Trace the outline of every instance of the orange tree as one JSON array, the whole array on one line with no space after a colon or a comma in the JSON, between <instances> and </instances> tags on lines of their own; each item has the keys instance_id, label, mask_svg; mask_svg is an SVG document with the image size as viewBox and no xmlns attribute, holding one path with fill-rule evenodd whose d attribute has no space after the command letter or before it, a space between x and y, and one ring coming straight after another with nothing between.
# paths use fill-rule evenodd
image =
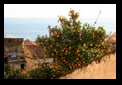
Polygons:
<instances>
[{"instance_id":1,"label":"orange tree","mask_svg":"<svg viewBox=\"0 0 122 85\"><path fill-rule=\"evenodd\" d=\"M54 26L56 27L51 28L51 26L47 27L49 28L49 37L45 36L42 37L38 36L36 40L37 43L43 44L45 53L45 57L55 58L54 59L54 63L58 64L56 65L61 65L65 70L70 71L68 70L73 70L74 68L79 67L85 63L89 63L89 61L93 60L97 57L99 57L110 51L110 45L107 44L106 40L108 36L106 33L105 29L102 27L95 28L95 27L90 25L86 23L87 24L83 24L78 20L79 14L80 13L73 11L75 10L70 10L69 15L68 13L69 19L63 16L59 16L59 18L58 22L60 23L60 27Z\"/></svg>"}]
</instances>

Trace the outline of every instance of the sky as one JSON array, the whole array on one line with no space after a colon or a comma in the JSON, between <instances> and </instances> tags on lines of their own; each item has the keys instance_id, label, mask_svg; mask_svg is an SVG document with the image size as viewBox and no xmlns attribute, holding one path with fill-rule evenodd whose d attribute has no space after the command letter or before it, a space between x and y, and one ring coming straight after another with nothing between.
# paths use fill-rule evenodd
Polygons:
<instances>
[{"instance_id":1,"label":"sky","mask_svg":"<svg viewBox=\"0 0 122 85\"><path fill-rule=\"evenodd\" d=\"M68 12L69 14L70 9L74 9L75 11L80 13L80 18L97 18L99 13L99 11L100 9L102 13L101 13L100 17L103 18L109 18L117 20L116 19L116 4L4 4L4 18L58 18L58 16L62 15L68 17Z\"/></svg>"}]
</instances>

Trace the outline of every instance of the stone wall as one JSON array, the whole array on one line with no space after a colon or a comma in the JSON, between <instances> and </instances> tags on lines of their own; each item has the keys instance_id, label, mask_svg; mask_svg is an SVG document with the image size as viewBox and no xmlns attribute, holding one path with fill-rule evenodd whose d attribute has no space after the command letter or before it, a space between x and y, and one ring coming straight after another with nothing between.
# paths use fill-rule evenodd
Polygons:
<instances>
[{"instance_id":1,"label":"stone wall","mask_svg":"<svg viewBox=\"0 0 122 85\"><path fill-rule=\"evenodd\" d=\"M116 79L116 52L114 53L112 53L104 56L100 61L100 63L98 63L95 61L90 64L87 66L80 69L78 69L69 74L67 74L67 75L60 78L61 79Z\"/></svg>"}]
</instances>

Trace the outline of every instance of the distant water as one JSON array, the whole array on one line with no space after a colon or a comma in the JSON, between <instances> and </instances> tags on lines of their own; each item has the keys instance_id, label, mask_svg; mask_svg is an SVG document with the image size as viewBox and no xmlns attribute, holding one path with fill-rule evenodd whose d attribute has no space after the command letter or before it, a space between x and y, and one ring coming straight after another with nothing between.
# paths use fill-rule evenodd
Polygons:
<instances>
[{"instance_id":1,"label":"distant water","mask_svg":"<svg viewBox=\"0 0 122 85\"><path fill-rule=\"evenodd\" d=\"M58 24L57 21L59 19L52 18L46 19L42 18L36 19L38 18L28 18L30 19L24 18L4 18L4 35L13 36L21 37L25 39L29 39L35 41L35 40L37 37L37 35L41 35L42 36L47 34L48 36L48 25L52 25L50 26L53 27L57 25L58 26L60 26L59 22ZM98 19L97 24L96 23L95 27L102 26L103 26L107 33L107 34L111 32L109 31L112 31L112 33L116 31L116 20L108 19ZM80 19L80 20L83 24L87 22L88 23L91 25L93 25L95 20L97 19L92 19L88 18L90 19Z\"/></svg>"}]
</instances>

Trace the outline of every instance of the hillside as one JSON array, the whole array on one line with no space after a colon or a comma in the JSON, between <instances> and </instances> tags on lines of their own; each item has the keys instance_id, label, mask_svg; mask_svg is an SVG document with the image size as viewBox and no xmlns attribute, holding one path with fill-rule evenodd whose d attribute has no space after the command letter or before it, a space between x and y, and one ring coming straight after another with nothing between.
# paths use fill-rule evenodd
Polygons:
<instances>
[{"instance_id":1,"label":"hillside","mask_svg":"<svg viewBox=\"0 0 122 85\"><path fill-rule=\"evenodd\" d=\"M87 66L80 69L78 69L69 74L67 74L67 75L60 78L61 79L116 79L116 53L117 52L106 55L102 58L101 59L99 63L98 63L95 61L90 64Z\"/></svg>"}]
</instances>

